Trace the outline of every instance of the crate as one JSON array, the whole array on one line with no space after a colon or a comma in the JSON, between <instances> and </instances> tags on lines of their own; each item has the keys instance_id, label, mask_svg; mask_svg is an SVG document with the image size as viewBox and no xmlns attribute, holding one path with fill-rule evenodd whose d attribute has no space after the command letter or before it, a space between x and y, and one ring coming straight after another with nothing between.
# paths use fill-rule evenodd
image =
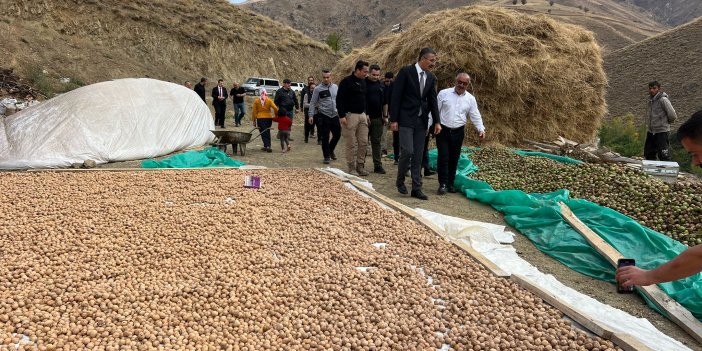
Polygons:
<instances>
[{"instance_id":1,"label":"crate","mask_svg":"<svg viewBox=\"0 0 702 351\"><path fill-rule=\"evenodd\" d=\"M676 183L679 170L679 166L677 162L658 161L644 160L642 163L643 171L647 174L651 176L655 177L668 183Z\"/></svg>"}]
</instances>

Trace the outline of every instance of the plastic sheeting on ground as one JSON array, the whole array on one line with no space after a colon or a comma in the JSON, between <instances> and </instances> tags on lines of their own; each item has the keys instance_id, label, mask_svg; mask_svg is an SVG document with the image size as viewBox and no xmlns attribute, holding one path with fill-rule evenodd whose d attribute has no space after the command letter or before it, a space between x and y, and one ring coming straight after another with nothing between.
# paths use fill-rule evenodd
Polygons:
<instances>
[{"instance_id":1,"label":"plastic sheeting on ground","mask_svg":"<svg viewBox=\"0 0 702 351\"><path fill-rule=\"evenodd\" d=\"M576 307L590 318L606 326L611 330L629 334L654 350L666 350L673 351L689 349L678 341L662 333L645 318L638 318L611 306L604 304L561 283L551 275L544 274L528 262L519 257L513 247L503 243L511 243L513 234L505 231L504 226L461 219L421 209L415 208L417 213L446 231L449 236L467 243L507 273L522 275L539 287L549 292L568 304Z\"/></svg>"},{"instance_id":2,"label":"plastic sheeting on ground","mask_svg":"<svg viewBox=\"0 0 702 351\"><path fill-rule=\"evenodd\" d=\"M173 156L159 161L153 160L146 160L141 162L141 168L198 168L221 167L240 167L246 164L241 161L232 159L225 153L217 148L211 147L201 151L191 151L179 154Z\"/></svg>"},{"instance_id":3,"label":"plastic sheeting on ground","mask_svg":"<svg viewBox=\"0 0 702 351\"><path fill-rule=\"evenodd\" d=\"M144 78L134 78L102 82L79 88L34 106L29 107L0 121L0 169L46 168L65 167L90 159L99 163L153 158L191 147L204 145L213 139L214 123L208 106L191 90L177 84Z\"/></svg>"},{"instance_id":4,"label":"plastic sheeting on ground","mask_svg":"<svg viewBox=\"0 0 702 351\"><path fill-rule=\"evenodd\" d=\"M686 249L686 246L662 234L641 225L634 220L614 210L580 199L570 199L567 189L545 194L528 194L519 190L495 191L488 183L468 178L468 175L478 169L467 156L461 155L461 169L470 171L457 174L454 186L471 199L488 204L505 215L505 221L514 227L531 240L538 249L569 267L590 277L615 283L615 269L576 231L561 216L558 201L564 202L581 221L626 257L635 259L639 268L650 269L670 260ZM697 274L685 279L658 285L662 290L690 311L698 319L702 319L702 274ZM647 301L652 308L660 312L651 302ZM430 160L436 157L436 152L430 155Z\"/></svg>"}]
</instances>

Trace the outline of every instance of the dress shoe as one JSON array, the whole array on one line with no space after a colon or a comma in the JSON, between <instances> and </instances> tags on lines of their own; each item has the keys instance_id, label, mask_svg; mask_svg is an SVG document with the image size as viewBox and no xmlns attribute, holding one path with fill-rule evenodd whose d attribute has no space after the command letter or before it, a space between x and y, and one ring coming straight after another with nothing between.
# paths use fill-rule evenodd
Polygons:
<instances>
[{"instance_id":1,"label":"dress shoe","mask_svg":"<svg viewBox=\"0 0 702 351\"><path fill-rule=\"evenodd\" d=\"M404 194L404 195L408 194L408 191L405 185L403 184L398 186L397 187L398 191L400 194Z\"/></svg>"},{"instance_id":2,"label":"dress shoe","mask_svg":"<svg viewBox=\"0 0 702 351\"><path fill-rule=\"evenodd\" d=\"M330 159L328 158L324 158L323 163L326 164L330 164Z\"/></svg>"},{"instance_id":3,"label":"dress shoe","mask_svg":"<svg viewBox=\"0 0 702 351\"><path fill-rule=\"evenodd\" d=\"M453 185L449 185L447 191L450 193L455 193L457 192L454 186Z\"/></svg>"},{"instance_id":4,"label":"dress shoe","mask_svg":"<svg viewBox=\"0 0 702 351\"><path fill-rule=\"evenodd\" d=\"M380 167L374 167L374 173L382 174L386 174L386 172L382 166L378 166Z\"/></svg>"},{"instance_id":5,"label":"dress shoe","mask_svg":"<svg viewBox=\"0 0 702 351\"><path fill-rule=\"evenodd\" d=\"M261 151L267 151L268 148L267 147L263 147L262 146Z\"/></svg>"},{"instance_id":6,"label":"dress shoe","mask_svg":"<svg viewBox=\"0 0 702 351\"><path fill-rule=\"evenodd\" d=\"M431 176L437 173L430 170L429 171L428 169L424 171L424 176L427 177Z\"/></svg>"},{"instance_id":7,"label":"dress shoe","mask_svg":"<svg viewBox=\"0 0 702 351\"><path fill-rule=\"evenodd\" d=\"M337 160L337 158L335 154L335 153L332 152L330 156L331 159L333 160Z\"/></svg>"},{"instance_id":8,"label":"dress shoe","mask_svg":"<svg viewBox=\"0 0 702 351\"><path fill-rule=\"evenodd\" d=\"M448 190L446 186L447 185L441 184L437 191L438 196L439 195L443 195L447 193Z\"/></svg>"},{"instance_id":9,"label":"dress shoe","mask_svg":"<svg viewBox=\"0 0 702 351\"><path fill-rule=\"evenodd\" d=\"M270 147L268 147L266 151L269 153L272 153L272 148Z\"/></svg>"},{"instance_id":10,"label":"dress shoe","mask_svg":"<svg viewBox=\"0 0 702 351\"><path fill-rule=\"evenodd\" d=\"M428 200L428 197L420 190L413 190L411 193L411 197L417 198L421 200Z\"/></svg>"}]
</instances>

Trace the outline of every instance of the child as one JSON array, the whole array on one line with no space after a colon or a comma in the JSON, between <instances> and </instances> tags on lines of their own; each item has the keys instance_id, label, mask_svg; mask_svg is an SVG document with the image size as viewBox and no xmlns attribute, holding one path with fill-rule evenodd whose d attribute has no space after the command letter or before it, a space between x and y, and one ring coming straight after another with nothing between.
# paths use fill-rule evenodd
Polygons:
<instances>
[{"instance_id":1,"label":"child","mask_svg":"<svg viewBox=\"0 0 702 351\"><path fill-rule=\"evenodd\" d=\"M292 119L287 115L287 111L282 107L278 109L277 117L272 118L274 122L278 122L278 137L280 141L282 152L283 153L290 151L292 147L290 143L290 136L292 123Z\"/></svg>"}]
</instances>

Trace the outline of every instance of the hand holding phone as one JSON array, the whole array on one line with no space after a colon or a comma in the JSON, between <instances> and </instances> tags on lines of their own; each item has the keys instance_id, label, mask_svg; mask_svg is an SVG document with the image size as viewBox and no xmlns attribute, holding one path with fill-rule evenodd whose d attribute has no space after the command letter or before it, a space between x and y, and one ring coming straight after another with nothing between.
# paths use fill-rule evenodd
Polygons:
<instances>
[{"instance_id":1,"label":"hand holding phone","mask_svg":"<svg viewBox=\"0 0 702 351\"><path fill-rule=\"evenodd\" d=\"M634 292L636 287L632 286L634 285L625 287L618 281L617 282L617 292L621 294L630 294ZM617 264L617 268L619 268L627 266L635 266L635 261L634 259L630 259L622 258L623 259L619 259Z\"/></svg>"}]
</instances>

